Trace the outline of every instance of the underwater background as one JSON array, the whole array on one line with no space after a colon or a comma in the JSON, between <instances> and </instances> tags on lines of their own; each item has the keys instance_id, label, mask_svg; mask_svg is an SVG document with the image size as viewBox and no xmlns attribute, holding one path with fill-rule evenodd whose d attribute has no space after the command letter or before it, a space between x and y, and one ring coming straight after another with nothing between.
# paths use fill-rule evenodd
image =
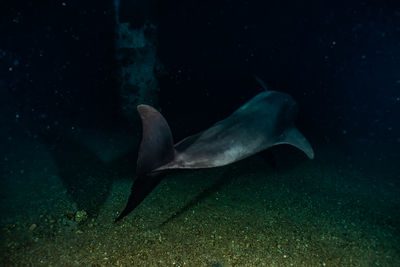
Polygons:
<instances>
[{"instance_id":1,"label":"underwater background","mask_svg":"<svg viewBox=\"0 0 400 267\"><path fill-rule=\"evenodd\" d=\"M19 0L0 4L0 159L0 266L400 266L400 9L383 1L351 1L351 7L331 8L323 1L310 3L235 0L207 1L186 0L32 1ZM231 165L217 168L171 172L133 212L118 223L113 223L126 204L135 175L136 163L142 128L136 109L137 104L146 103L156 107L169 123L175 142L205 129L227 116L262 90L253 75L260 77L270 89L290 94L296 100L299 109L296 125L310 142L316 157L310 161L301 150L285 145L279 145Z\"/></svg>"}]
</instances>

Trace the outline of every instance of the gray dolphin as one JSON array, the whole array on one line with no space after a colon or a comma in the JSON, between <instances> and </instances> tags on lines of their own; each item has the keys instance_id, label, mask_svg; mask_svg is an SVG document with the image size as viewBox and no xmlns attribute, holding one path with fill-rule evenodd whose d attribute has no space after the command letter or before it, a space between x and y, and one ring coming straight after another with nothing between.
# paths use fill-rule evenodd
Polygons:
<instances>
[{"instance_id":1,"label":"gray dolphin","mask_svg":"<svg viewBox=\"0 0 400 267\"><path fill-rule=\"evenodd\" d=\"M290 144L303 151L312 160L314 156L313 149L307 140L294 125L297 109L296 103L290 95L276 91L267 90L262 81L257 79L266 90L255 96L225 119L216 123L208 129L184 139L174 145L172 135L167 122L157 110L147 105L139 105L137 109L142 120L143 128L143 133L138 156L136 173L137 177L132 187L132 191L126 207L116 220L120 220L138 206L142 201L158 184L168 170L179 169L193 169L217 167L227 165L248 157L268 148L280 144Z\"/></svg>"}]
</instances>

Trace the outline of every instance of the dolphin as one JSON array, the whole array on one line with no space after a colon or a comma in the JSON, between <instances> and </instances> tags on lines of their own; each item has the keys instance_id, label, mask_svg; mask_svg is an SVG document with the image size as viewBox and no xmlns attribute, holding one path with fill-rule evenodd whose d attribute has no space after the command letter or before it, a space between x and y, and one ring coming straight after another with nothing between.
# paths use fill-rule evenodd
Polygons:
<instances>
[{"instance_id":1,"label":"dolphin","mask_svg":"<svg viewBox=\"0 0 400 267\"><path fill-rule=\"evenodd\" d=\"M314 153L310 144L307 140L295 126L294 122L297 114L297 105L294 99L288 94L276 91L268 90L262 81L256 78L265 90L255 96L225 119L217 122L209 128L197 134L187 137L174 145L172 134L167 122L160 112L148 105L138 105L137 109L142 121L142 139L139 149L136 172L136 179L133 184L130 197L125 208L115 221L119 221L137 207L144 199L159 183L169 170L211 168L230 164L253 155L261 151L280 144L289 144L303 151L310 159L314 159Z\"/></svg>"}]
</instances>

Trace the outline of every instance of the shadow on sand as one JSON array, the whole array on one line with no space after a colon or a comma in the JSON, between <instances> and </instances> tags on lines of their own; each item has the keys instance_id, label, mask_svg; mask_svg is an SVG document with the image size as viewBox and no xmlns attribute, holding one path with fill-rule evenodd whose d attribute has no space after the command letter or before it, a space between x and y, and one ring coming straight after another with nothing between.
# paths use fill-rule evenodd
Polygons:
<instances>
[{"instance_id":1,"label":"shadow on sand","mask_svg":"<svg viewBox=\"0 0 400 267\"><path fill-rule=\"evenodd\" d=\"M41 135L40 141L47 146L48 150L51 154L57 166L59 176L69 195L76 204L79 210L85 210L89 216L97 216L100 208L105 202L110 192L113 180L125 175L132 171L132 164L125 164L131 157L131 151L110 163L103 162L96 154L86 147L82 145L71 137L62 136L53 134L49 135ZM121 162L121 158L126 159Z\"/></svg>"},{"instance_id":2,"label":"shadow on sand","mask_svg":"<svg viewBox=\"0 0 400 267\"><path fill-rule=\"evenodd\" d=\"M207 187L194 197L180 209L175 213L160 224L159 226L162 227L181 216L189 210L196 206L205 199L215 194L219 191L225 186L232 182L236 177L240 177L249 171L249 169L241 167L225 166L225 169L220 176L214 183ZM262 161L264 163L274 170L277 168L277 163L275 158L273 154L269 151L264 151L258 155ZM239 165L248 164L244 161L235 164L235 166Z\"/></svg>"}]
</instances>

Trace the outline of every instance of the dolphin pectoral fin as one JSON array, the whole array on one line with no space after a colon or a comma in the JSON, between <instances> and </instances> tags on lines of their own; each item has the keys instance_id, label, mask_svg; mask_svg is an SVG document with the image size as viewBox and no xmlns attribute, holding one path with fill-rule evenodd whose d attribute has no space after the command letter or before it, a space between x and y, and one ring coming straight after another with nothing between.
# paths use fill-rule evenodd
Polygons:
<instances>
[{"instance_id":1,"label":"dolphin pectoral fin","mask_svg":"<svg viewBox=\"0 0 400 267\"><path fill-rule=\"evenodd\" d=\"M314 159L314 153L313 149L308 141L304 136L298 129L294 127L289 127L291 128L286 129L282 135L280 141L276 143L276 145L281 144L288 144L293 146L303 151L310 159Z\"/></svg>"},{"instance_id":2,"label":"dolphin pectoral fin","mask_svg":"<svg viewBox=\"0 0 400 267\"><path fill-rule=\"evenodd\" d=\"M121 213L115 220L115 222L119 221L135 209L146 197L160 182L164 176L163 174L155 174L157 175L147 176L137 177L132 186L131 193L127 204L125 208Z\"/></svg>"}]
</instances>

